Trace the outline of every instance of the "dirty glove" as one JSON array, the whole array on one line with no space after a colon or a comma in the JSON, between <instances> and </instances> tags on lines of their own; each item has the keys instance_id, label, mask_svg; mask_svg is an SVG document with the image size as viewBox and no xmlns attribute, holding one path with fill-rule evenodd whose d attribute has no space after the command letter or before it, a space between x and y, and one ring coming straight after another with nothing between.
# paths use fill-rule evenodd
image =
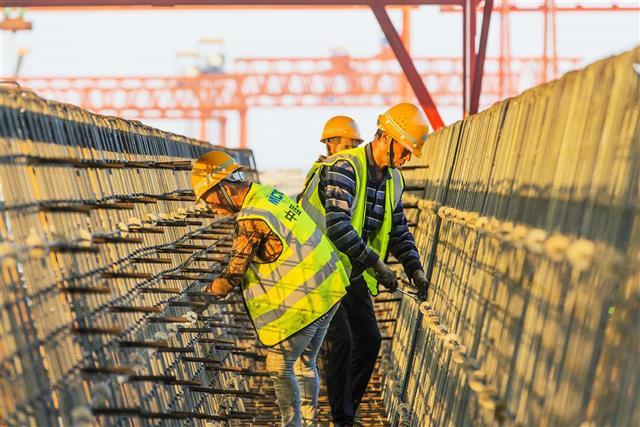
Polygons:
<instances>
[{"instance_id":1,"label":"dirty glove","mask_svg":"<svg viewBox=\"0 0 640 427\"><path fill-rule=\"evenodd\" d=\"M215 297L219 298L223 298L227 296L232 290L234 286L227 278L221 277L214 279L208 287L206 292L210 293Z\"/></svg>"},{"instance_id":2,"label":"dirty glove","mask_svg":"<svg viewBox=\"0 0 640 427\"><path fill-rule=\"evenodd\" d=\"M387 289L393 293L398 287L396 273L392 270L379 258L376 264L373 268L376 274L376 277L381 284Z\"/></svg>"},{"instance_id":3,"label":"dirty glove","mask_svg":"<svg viewBox=\"0 0 640 427\"><path fill-rule=\"evenodd\" d=\"M412 280L413 278L413 285L418 289L417 298L423 301L426 301L429 283L424 272L421 270L416 270L413 275Z\"/></svg>"}]
</instances>

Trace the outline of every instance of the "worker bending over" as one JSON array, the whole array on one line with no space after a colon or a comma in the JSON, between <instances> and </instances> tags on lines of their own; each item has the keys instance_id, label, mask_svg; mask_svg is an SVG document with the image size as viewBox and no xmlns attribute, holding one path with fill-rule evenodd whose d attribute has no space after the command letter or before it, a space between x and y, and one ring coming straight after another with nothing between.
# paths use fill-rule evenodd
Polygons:
<instances>
[{"instance_id":1,"label":"worker bending over","mask_svg":"<svg viewBox=\"0 0 640 427\"><path fill-rule=\"evenodd\" d=\"M225 297L236 286L241 286L245 303L260 341L268 348L267 369L274 383L283 426L314 425L315 421L319 386L316 358L328 326L348 283L348 275L331 244L314 222L294 201L275 189L245 180L238 163L223 151L212 151L199 158L192 170L192 184L197 201L204 200L218 216L231 216L237 213L231 258L224 272L211 283L207 291L217 297Z\"/></svg>"},{"instance_id":2,"label":"worker bending over","mask_svg":"<svg viewBox=\"0 0 640 427\"><path fill-rule=\"evenodd\" d=\"M408 227L401 200L404 182L399 168L414 155L419 157L428 132L428 126L422 111L412 104L404 103L395 106L379 117L377 131L373 140L365 146L339 152L323 161L306 184L301 201L303 207L326 234L339 252L341 260L350 273L350 285L330 325L326 338L327 349L326 380L333 422L341 427L351 425L372 373L381 343L381 336L369 294L378 295L378 282L391 291L397 288L396 274L384 262L388 249L402 264L407 275L418 289L420 298L426 299L427 284L414 239Z\"/></svg>"}]
</instances>

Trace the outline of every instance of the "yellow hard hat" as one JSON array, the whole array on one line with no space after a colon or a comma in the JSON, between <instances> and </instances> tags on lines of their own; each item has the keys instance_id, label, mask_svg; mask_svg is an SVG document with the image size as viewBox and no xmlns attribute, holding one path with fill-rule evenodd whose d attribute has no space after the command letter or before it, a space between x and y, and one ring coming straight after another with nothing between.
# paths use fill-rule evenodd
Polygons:
<instances>
[{"instance_id":1,"label":"yellow hard hat","mask_svg":"<svg viewBox=\"0 0 640 427\"><path fill-rule=\"evenodd\" d=\"M192 167L191 180L192 187L196 197L196 203L201 199L204 194L223 180L228 178L241 168L240 164L228 154L222 151L210 151L201 156Z\"/></svg>"},{"instance_id":2,"label":"yellow hard hat","mask_svg":"<svg viewBox=\"0 0 640 427\"><path fill-rule=\"evenodd\" d=\"M378 117L378 128L383 131L388 133L393 139L411 151L414 156L421 157L421 151L427 136L429 129L426 117L421 109L415 105L410 103L401 103L392 107L386 112Z\"/></svg>"},{"instance_id":3,"label":"yellow hard hat","mask_svg":"<svg viewBox=\"0 0 640 427\"><path fill-rule=\"evenodd\" d=\"M356 123L352 118L345 116L334 116L327 121L323 129L321 140L323 142L330 138L337 137L344 137L353 139L362 142L363 140L361 137L359 129Z\"/></svg>"}]
</instances>

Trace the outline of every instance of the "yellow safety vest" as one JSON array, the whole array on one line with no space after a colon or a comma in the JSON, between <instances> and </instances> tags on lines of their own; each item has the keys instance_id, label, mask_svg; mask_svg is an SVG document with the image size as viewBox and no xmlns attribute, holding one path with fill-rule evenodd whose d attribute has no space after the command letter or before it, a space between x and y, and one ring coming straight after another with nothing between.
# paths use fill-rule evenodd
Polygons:
<instances>
[{"instance_id":1,"label":"yellow safety vest","mask_svg":"<svg viewBox=\"0 0 640 427\"><path fill-rule=\"evenodd\" d=\"M267 263L261 263L257 259L251 263L244 276L242 287L243 295L248 311L261 342L267 346L276 345L307 326L329 311L345 295L348 282L348 275L332 245L322 231L297 203L277 190L260 184L253 183L237 216L237 220L258 219L263 220L282 242L283 249L277 260Z\"/></svg>"},{"instance_id":2,"label":"yellow safety vest","mask_svg":"<svg viewBox=\"0 0 640 427\"><path fill-rule=\"evenodd\" d=\"M310 169L307 173L305 177L304 183L304 187L305 189L312 178L313 178L319 168L320 169L322 166L322 162L318 161L317 161L312 164L312 165Z\"/></svg>"},{"instance_id":3,"label":"yellow safety vest","mask_svg":"<svg viewBox=\"0 0 640 427\"><path fill-rule=\"evenodd\" d=\"M356 232L361 236L365 220L367 171L367 164L365 147L364 146L338 152L321 163L321 166L331 166L338 161L345 160L349 162L354 169L356 177L355 195L351 208L351 223ZM380 257L384 259L386 257L392 223L393 212L400 202L404 186L404 181L399 170L392 168L387 168L391 178L386 180L384 218L379 230L373 235L368 237L368 246ZM318 191L322 167L317 167L313 176L307 182L300 201L303 208L322 230L326 233L326 218L324 206L320 199ZM373 270L370 268L363 272L363 276L372 295L378 295L377 287L378 283ZM351 272L351 263L347 256L341 252L339 252L343 264L349 273Z\"/></svg>"}]
</instances>

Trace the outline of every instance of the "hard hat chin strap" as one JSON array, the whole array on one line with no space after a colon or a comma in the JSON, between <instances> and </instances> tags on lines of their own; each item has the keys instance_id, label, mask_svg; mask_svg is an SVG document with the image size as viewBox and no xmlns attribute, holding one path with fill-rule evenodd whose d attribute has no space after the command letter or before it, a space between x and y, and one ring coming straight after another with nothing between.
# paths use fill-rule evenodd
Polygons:
<instances>
[{"instance_id":1,"label":"hard hat chin strap","mask_svg":"<svg viewBox=\"0 0 640 427\"><path fill-rule=\"evenodd\" d=\"M223 197L229 208L229 210L235 213L239 212L238 208L234 203L229 193L226 188L226 187L222 182L218 187Z\"/></svg>"},{"instance_id":2,"label":"hard hat chin strap","mask_svg":"<svg viewBox=\"0 0 640 427\"><path fill-rule=\"evenodd\" d=\"M386 167L393 168L393 160L394 154L393 145L394 141L392 137L389 142L389 145L387 153L387 158L388 156L387 163L388 163Z\"/></svg>"}]
</instances>

